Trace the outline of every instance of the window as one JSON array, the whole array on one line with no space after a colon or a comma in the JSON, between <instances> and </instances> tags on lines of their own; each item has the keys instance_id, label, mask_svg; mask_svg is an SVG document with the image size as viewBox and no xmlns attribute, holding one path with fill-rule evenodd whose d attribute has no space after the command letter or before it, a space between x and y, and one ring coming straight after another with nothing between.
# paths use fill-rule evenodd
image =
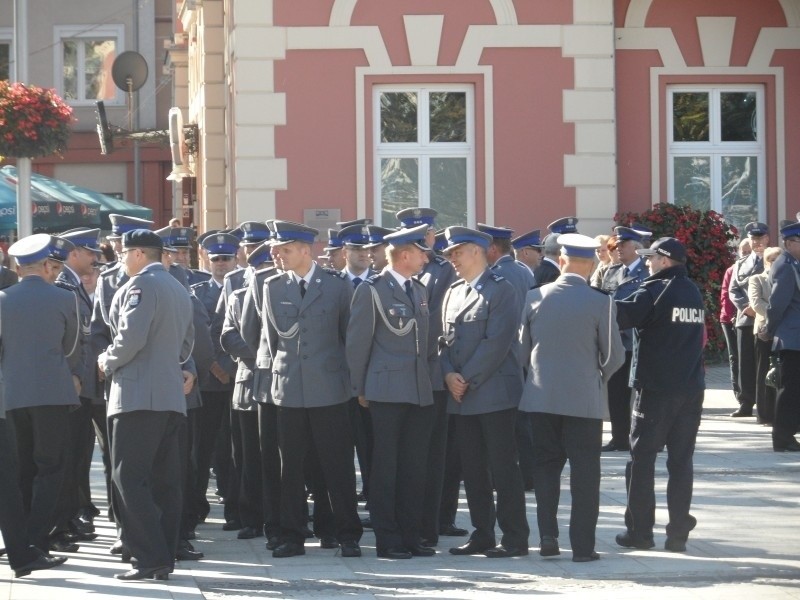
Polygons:
<instances>
[{"instance_id":1,"label":"window","mask_svg":"<svg viewBox=\"0 0 800 600\"><path fill-rule=\"evenodd\" d=\"M759 86L728 86L723 87L674 87L668 89L669 169L669 197L671 202L705 210L712 209L724 215L727 220L741 230L747 222L765 219L765 151L763 105L763 88Z\"/></svg>"},{"instance_id":2,"label":"window","mask_svg":"<svg viewBox=\"0 0 800 600\"><path fill-rule=\"evenodd\" d=\"M374 89L375 173L375 221L389 227L396 224L395 212L405 208L419 206L435 208L438 212L437 224L441 227L462 224L472 224L474 220L474 162L473 89L468 86L443 86L417 87L419 88L379 86Z\"/></svg>"},{"instance_id":3,"label":"window","mask_svg":"<svg viewBox=\"0 0 800 600\"><path fill-rule=\"evenodd\" d=\"M10 80L13 74L11 62L13 53L13 49L12 45L13 41L11 28L0 27L0 81L5 80Z\"/></svg>"},{"instance_id":4,"label":"window","mask_svg":"<svg viewBox=\"0 0 800 600\"><path fill-rule=\"evenodd\" d=\"M123 26L60 26L55 28L56 43L55 48L56 77L60 77L55 85L62 97L73 105L92 104L97 100L103 100L110 104L124 104L124 96L115 85L112 78L112 63L123 47Z\"/></svg>"}]
</instances>

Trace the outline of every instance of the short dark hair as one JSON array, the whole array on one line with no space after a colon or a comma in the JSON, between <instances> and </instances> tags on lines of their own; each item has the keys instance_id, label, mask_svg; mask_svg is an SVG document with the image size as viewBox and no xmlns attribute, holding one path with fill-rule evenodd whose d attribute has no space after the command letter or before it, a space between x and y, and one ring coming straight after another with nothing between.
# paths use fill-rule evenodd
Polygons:
<instances>
[{"instance_id":1,"label":"short dark hair","mask_svg":"<svg viewBox=\"0 0 800 600\"><path fill-rule=\"evenodd\" d=\"M143 247L139 248L142 252L150 261L155 262L161 262L163 253L161 249L157 248L149 247Z\"/></svg>"},{"instance_id":2,"label":"short dark hair","mask_svg":"<svg viewBox=\"0 0 800 600\"><path fill-rule=\"evenodd\" d=\"M501 254L510 254L512 246L511 245L511 240L507 238L500 238L494 237L492 243L497 247Z\"/></svg>"}]
</instances>

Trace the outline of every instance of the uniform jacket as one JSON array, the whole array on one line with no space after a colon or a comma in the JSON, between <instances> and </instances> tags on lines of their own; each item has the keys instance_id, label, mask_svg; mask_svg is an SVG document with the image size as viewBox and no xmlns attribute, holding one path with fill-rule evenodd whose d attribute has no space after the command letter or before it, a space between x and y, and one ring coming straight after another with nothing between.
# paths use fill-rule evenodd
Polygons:
<instances>
[{"instance_id":1,"label":"uniform jacket","mask_svg":"<svg viewBox=\"0 0 800 600\"><path fill-rule=\"evenodd\" d=\"M3 375L4 399L6 410L39 406L66 405L77 405L79 401L73 385L72 369L78 362L80 356L77 346L80 333L74 294L50 284L38 276L27 276L15 285L0 292L0 369Z\"/></svg>"},{"instance_id":2,"label":"uniform jacket","mask_svg":"<svg viewBox=\"0 0 800 600\"><path fill-rule=\"evenodd\" d=\"M329 406L345 402L349 399L350 382L345 357L345 338L349 317L349 309L353 291L352 284L341 274L327 271L315 265L312 279L303 298L299 285L289 273L274 275L265 281L262 311L272 357L272 401L279 406L302 408Z\"/></svg>"},{"instance_id":3,"label":"uniform jacket","mask_svg":"<svg viewBox=\"0 0 800 600\"><path fill-rule=\"evenodd\" d=\"M227 303L226 316L222 326L221 342L222 348L237 361L237 367L232 404L233 410L256 410L257 406L254 401L253 394L253 384L255 364L255 355L241 336L241 317L243 300L248 288L241 288L233 292Z\"/></svg>"},{"instance_id":4,"label":"uniform jacket","mask_svg":"<svg viewBox=\"0 0 800 600\"><path fill-rule=\"evenodd\" d=\"M189 269L187 275L189 286L206 281L212 277L210 273L206 271L197 269Z\"/></svg>"},{"instance_id":5,"label":"uniform jacket","mask_svg":"<svg viewBox=\"0 0 800 600\"><path fill-rule=\"evenodd\" d=\"M265 403L271 403L272 367L272 360L267 333L262 314L264 292L263 292L265 280L278 272L274 267L257 271L250 280L242 302L241 322L240 329L241 335L254 357L253 393L255 401Z\"/></svg>"},{"instance_id":6,"label":"uniform jacket","mask_svg":"<svg viewBox=\"0 0 800 600\"><path fill-rule=\"evenodd\" d=\"M754 320L753 327L755 335L763 327L766 321L766 315L769 304L772 284L768 273L760 273L750 277L748 281L748 296L750 304L756 313Z\"/></svg>"},{"instance_id":7,"label":"uniform jacket","mask_svg":"<svg viewBox=\"0 0 800 600\"><path fill-rule=\"evenodd\" d=\"M774 350L800 350L800 286L796 276L800 267L800 263L788 253L784 251L774 262L770 270L770 278L772 283L769 306L767 310L766 331L769 336L774 338Z\"/></svg>"},{"instance_id":8,"label":"uniform jacket","mask_svg":"<svg viewBox=\"0 0 800 600\"><path fill-rule=\"evenodd\" d=\"M220 339L224 314L218 313L216 309L222 293L222 289L213 279L191 286L191 290L202 303L210 318L210 332L215 351L214 359L225 371L230 377L229 383L223 383L208 371L199 374L201 391L228 391L233 389L233 381L236 371L236 364L230 356L221 348Z\"/></svg>"},{"instance_id":9,"label":"uniform jacket","mask_svg":"<svg viewBox=\"0 0 800 600\"><path fill-rule=\"evenodd\" d=\"M512 284L517 292L519 310L516 312L521 313L523 305L528 291L534 287L535 283L535 279L529 268L523 264L518 262L511 255L505 255L497 260L491 267L492 272L501 276L507 281Z\"/></svg>"},{"instance_id":10,"label":"uniform jacket","mask_svg":"<svg viewBox=\"0 0 800 600\"><path fill-rule=\"evenodd\" d=\"M198 298L190 293L193 311L194 343L192 349L191 360L193 371L189 367L189 362L183 369L192 371L197 379L190 393L186 395L187 409L191 410L202 406L202 401L200 393L199 374L207 372L213 362L214 348L210 333L210 319L205 308Z\"/></svg>"},{"instance_id":11,"label":"uniform jacket","mask_svg":"<svg viewBox=\"0 0 800 600\"><path fill-rule=\"evenodd\" d=\"M5 289L17 283L19 280L18 276L16 272L8 268L3 266L0 270L0 290Z\"/></svg>"},{"instance_id":12,"label":"uniform jacket","mask_svg":"<svg viewBox=\"0 0 800 600\"><path fill-rule=\"evenodd\" d=\"M170 274L186 288L188 289L189 287L188 270L182 266L174 262L169 268Z\"/></svg>"},{"instance_id":13,"label":"uniform jacket","mask_svg":"<svg viewBox=\"0 0 800 600\"><path fill-rule=\"evenodd\" d=\"M438 365L436 345L430 349L428 336L429 314L426 287L419 281L412 279L413 302L391 273L385 271L366 280L366 284L357 286L353 297L346 339L346 354L352 386L350 396L364 396L371 402L406 403L422 406L432 405L433 401L430 369ZM416 323L404 334L400 333L411 323ZM378 293L377 307L372 289Z\"/></svg>"},{"instance_id":14,"label":"uniform jacket","mask_svg":"<svg viewBox=\"0 0 800 600\"><path fill-rule=\"evenodd\" d=\"M95 290L91 326L91 340L92 352L98 355L106 350L111 342L110 323L109 314L112 300L117 289L129 279L120 262L115 262L104 270L98 278Z\"/></svg>"},{"instance_id":15,"label":"uniform jacket","mask_svg":"<svg viewBox=\"0 0 800 600\"><path fill-rule=\"evenodd\" d=\"M703 300L699 289L688 277L685 266L678 265L664 269L647 278L636 292L625 300L617 300L617 318L620 328L636 328L629 384L631 388L678 392L696 392L705 388L703 361L703 350L705 330L705 313Z\"/></svg>"},{"instance_id":16,"label":"uniform jacket","mask_svg":"<svg viewBox=\"0 0 800 600\"><path fill-rule=\"evenodd\" d=\"M465 415L483 414L518 407L521 395L523 381L515 341L520 315L508 307L516 307L516 292L513 286L487 268L480 277L474 289L461 279L450 287L444 301L443 310L443 331L440 359L443 376L453 372L460 373L470 386L459 404L451 396L447 412Z\"/></svg>"},{"instance_id":17,"label":"uniform jacket","mask_svg":"<svg viewBox=\"0 0 800 600\"><path fill-rule=\"evenodd\" d=\"M543 258L541 262L534 272L535 285L540 286L554 281L560 276L560 269L549 259Z\"/></svg>"},{"instance_id":18,"label":"uniform jacket","mask_svg":"<svg viewBox=\"0 0 800 600\"><path fill-rule=\"evenodd\" d=\"M752 327L754 318L745 315L742 311L749 306L748 287L748 280L750 276L763 272L763 260L754 253L752 253L746 257L741 258L734 264L729 287L729 297L737 309L737 315L735 325L737 327Z\"/></svg>"},{"instance_id":19,"label":"uniform jacket","mask_svg":"<svg viewBox=\"0 0 800 600\"><path fill-rule=\"evenodd\" d=\"M73 370L73 375L77 376L81 382L80 396L98 402L103 402L103 389L100 385L97 373L97 356L99 352L94 352L91 342L91 320L93 308L93 304L81 281L72 270L65 265L56 279L56 285L73 293L77 301L79 316L80 342L76 351L81 358Z\"/></svg>"},{"instance_id":20,"label":"uniform jacket","mask_svg":"<svg viewBox=\"0 0 800 600\"><path fill-rule=\"evenodd\" d=\"M194 334L192 302L186 289L168 273L161 263L152 263L118 290L114 297L110 313L113 339L105 354L106 374L113 374L107 411L109 416L138 410L186 412L186 402L183 392L182 364L189 358L193 348Z\"/></svg>"},{"instance_id":21,"label":"uniform jacket","mask_svg":"<svg viewBox=\"0 0 800 600\"><path fill-rule=\"evenodd\" d=\"M597 419L608 419L607 381L625 362L625 352L616 321L616 309L610 295L589 286L586 280L575 274L562 274L556 281L529 292L524 306L519 334L519 352L526 378L519 410Z\"/></svg>"},{"instance_id":22,"label":"uniform jacket","mask_svg":"<svg viewBox=\"0 0 800 600\"><path fill-rule=\"evenodd\" d=\"M639 287L644 279L649 276L649 271L646 266L644 260L639 259L633 269L629 269L627 277L624 272L626 266L621 263L613 264L608 268L601 284L601 289L611 294L614 299L625 299L635 292ZM629 329L625 329L620 331L625 350L629 352L632 350L633 340L633 332Z\"/></svg>"},{"instance_id":23,"label":"uniform jacket","mask_svg":"<svg viewBox=\"0 0 800 600\"><path fill-rule=\"evenodd\" d=\"M442 304L448 288L456 281L457 277L453 268L449 261L433 253L428 254L429 261L425 266L418 278L426 287L428 299L428 309L430 314L429 325L429 348L434 349L438 348L438 341L442 333ZM436 366L431 368L431 379L434 392L446 389L442 375L437 352L436 357Z\"/></svg>"}]
</instances>

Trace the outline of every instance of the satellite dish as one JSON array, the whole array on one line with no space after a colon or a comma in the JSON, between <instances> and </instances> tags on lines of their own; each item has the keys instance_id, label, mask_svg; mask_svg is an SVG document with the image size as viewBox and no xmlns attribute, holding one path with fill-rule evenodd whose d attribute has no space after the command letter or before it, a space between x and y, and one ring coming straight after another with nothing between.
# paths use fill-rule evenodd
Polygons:
<instances>
[{"instance_id":1,"label":"satellite dish","mask_svg":"<svg viewBox=\"0 0 800 600\"><path fill-rule=\"evenodd\" d=\"M134 51L125 51L114 60L112 67L112 78L117 87L126 92L137 91L143 86L147 79L148 73L148 69L146 61L142 55Z\"/></svg>"}]
</instances>

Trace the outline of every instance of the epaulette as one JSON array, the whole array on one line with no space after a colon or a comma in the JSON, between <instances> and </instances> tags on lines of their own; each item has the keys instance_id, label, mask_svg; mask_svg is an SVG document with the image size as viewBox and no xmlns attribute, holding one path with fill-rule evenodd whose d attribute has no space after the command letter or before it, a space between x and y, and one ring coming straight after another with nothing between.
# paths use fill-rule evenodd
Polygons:
<instances>
[{"instance_id":1,"label":"epaulette","mask_svg":"<svg viewBox=\"0 0 800 600\"><path fill-rule=\"evenodd\" d=\"M364 280L365 282L371 284L369 285L374 285L380 278L381 277L381 273L377 273L369 277Z\"/></svg>"},{"instance_id":2,"label":"epaulette","mask_svg":"<svg viewBox=\"0 0 800 600\"><path fill-rule=\"evenodd\" d=\"M341 279L345 279L348 275L344 272L338 271L335 269L328 267L321 267L323 271L329 274L337 277Z\"/></svg>"},{"instance_id":3,"label":"epaulette","mask_svg":"<svg viewBox=\"0 0 800 600\"><path fill-rule=\"evenodd\" d=\"M77 292L78 288L77 286L67 281L63 280L58 280L54 281L56 286L68 291Z\"/></svg>"},{"instance_id":4,"label":"epaulette","mask_svg":"<svg viewBox=\"0 0 800 600\"><path fill-rule=\"evenodd\" d=\"M438 255L434 255L433 260L436 264L442 265L446 264L450 261L448 261L444 258L443 257Z\"/></svg>"},{"instance_id":5,"label":"epaulette","mask_svg":"<svg viewBox=\"0 0 800 600\"><path fill-rule=\"evenodd\" d=\"M195 283L196 284L191 284L190 287L193 290L199 289L199 288L204 286L207 284L208 280L207 281Z\"/></svg>"},{"instance_id":6,"label":"epaulette","mask_svg":"<svg viewBox=\"0 0 800 600\"><path fill-rule=\"evenodd\" d=\"M99 276L102 278L115 276L119 271L121 267L121 263L118 263L113 266L102 271Z\"/></svg>"},{"instance_id":7,"label":"epaulette","mask_svg":"<svg viewBox=\"0 0 800 600\"><path fill-rule=\"evenodd\" d=\"M270 282L274 280L278 279L285 273L276 273L272 275L266 278L265 277L264 283Z\"/></svg>"},{"instance_id":8,"label":"epaulette","mask_svg":"<svg viewBox=\"0 0 800 600\"><path fill-rule=\"evenodd\" d=\"M490 276L495 282L499 282L504 280L506 279L502 276L495 273L491 273Z\"/></svg>"}]
</instances>

